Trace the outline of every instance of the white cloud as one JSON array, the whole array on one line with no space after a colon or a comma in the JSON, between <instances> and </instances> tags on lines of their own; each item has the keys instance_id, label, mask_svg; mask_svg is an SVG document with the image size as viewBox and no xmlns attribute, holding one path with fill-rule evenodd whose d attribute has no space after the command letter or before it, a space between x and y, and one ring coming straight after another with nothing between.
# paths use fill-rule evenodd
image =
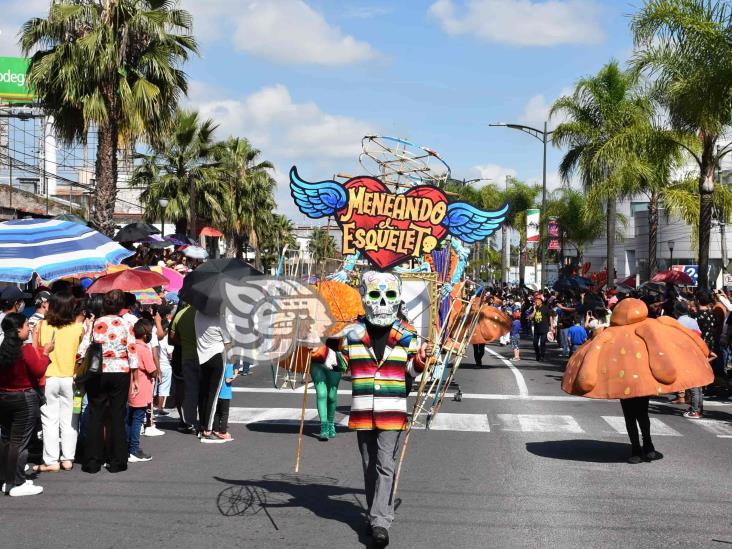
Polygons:
<instances>
[{"instance_id":1,"label":"white cloud","mask_svg":"<svg viewBox=\"0 0 732 549\"><path fill-rule=\"evenodd\" d=\"M219 133L221 137L228 135L240 135L248 137L258 148L266 149L268 154L294 159L326 159L357 158L361 150L360 143L362 136L374 132L374 125L351 117L323 112L314 102L296 103L286 86L279 84L263 88L243 98L215 98L216 91L201 83L193 82L189 100L191 106L197 109L203 117L212 119L220 125Z\"/></svg>"},{"instance_id":2,"label":"white cloud","mask_svg":"<svg viewBox=\"0 0 732 549\"><path fill-rule=\"evenodd\" d=\"M547 101L546 96L542 94L538 94L533 96L527 101L521 114L519 115L518 120L521 124L529 125L537 128L542 129L544 121L549 121L549 112L554 101ZM560 112L551 119L549 127L555 127L566 119ZM555 99L567 95L573 94L573 88L567 87L561 90Z\"/></svg>"},{"instance_id":3,"label":"white cloud","mask_svg":"<svg viewBox=\"0 0 732 549\"><path fill-rule=\"evenodd\" d=\"M328 23L324 17L302 0L205 0L186 0L183 5L193 13L195 33L204 41L225 38L231 41L237 51L279 63L288 64L310 64L328 66L344 65L373 59L378 54L369 43L359 40Z\"/></svg>"},{"instance_id":4,"label":"white cloud","mask_svg":"<svg viewBox=\"0 0 732 549\"><path fill-rule=\"evenodd\" d=\"M486 184L492 184L498 186L500 190L504 184L505 185L507 176L513 177L517 177L517 171L511 168L505 167L495 164L476 165L472 170L482 179L486 179L489 181L481 182L478 186L482 186Z\"/></svg>"},{"instance_id":5,"label":"white cloud","mask_svg":"<svg viewBox=\"0 0 732 549\"><path fill-rule=\"evenodd\" d=\"M600 10L593 0L550 0L546 1L526 0L465 0L464 10L457 8L455 0L437 0L429 9L429 14L436 19L447 33L454 35L471 35L483 41L522 46L553 46L563 44L595 44L603 41L604 34L600 26Z\"/></svg>"}]
</instances>

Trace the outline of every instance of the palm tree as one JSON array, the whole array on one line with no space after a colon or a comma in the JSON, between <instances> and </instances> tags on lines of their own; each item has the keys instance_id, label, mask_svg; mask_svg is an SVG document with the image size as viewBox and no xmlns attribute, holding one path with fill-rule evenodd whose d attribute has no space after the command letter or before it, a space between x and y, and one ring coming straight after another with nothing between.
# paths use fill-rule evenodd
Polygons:
<instances>
[{"instance_id":1,"label":"palm tree","mask_svg":"<svg viewBox=\"0 0 732 549\"><path fill-rule=\"evenodd\" d=\"M308 251L313 262L318 263L327 259L335 257L336 251L336 244L334 239L326 227L316 227L311 231L308 246Z\"/></svg>"},{"instance_id":2,"label":"palm tree","mask_svg":"<svg viewBox=\"0 0 732 549\"><path fill-rule=\"evenodd\" d=\"M644 127L650 115L651 109L646 98L636 92L636 80L633 74L621 71L617 62L612 61L601 69L597 75L580 79L572 95L559 98L552 107L550 116L563 112L568 120L558 125L553 134L553 144L567 149L560 165L560 174L566 183L575 172L579 174L585 189L593 200L601 200L606 206L606 225L608 285L613 284L615 276L616 200L629 192L629 182L635 181L645 169L638 154L637 128Z\"/></svg>"},{"instance_id":3,"label":"palm tree","mask_svg":"<svg viewBox=\"0 0 732 549\"><path fill-rule=\"evenodd\" d=\"M227 194L224 186L217 174L218 163L213 157L215 143L212 137L216 128L211 119L201 120L196 112L176 111L170 131L150 147L148 154L136 154L137 162L131 180L133 186L144 188L140 197L147 219L160 219L162 212L158 200L165 197L170 201L164 212L167 218L175 220L177 233L189 233L195 238L197 234L197 218L201 216L220 225L226 217L224 205Z\"/></svg>"},{"instance_id":4,"label":"palm tree","mask_svg":"<svg viewBox=\"0 0 732 549\"><path fill-rule=\"evenodd\" d=\"M219 175L226 189L225 212L225 231L229 236L236 257L241 259L245 243L255 247L255 262L259 267L260 255L260 242L268 227L273 222L272 211L276 206L273 195L276 183L269 171L274 169L273 163L261 159L261 151L253 147L247 139L234 137L221 144L217 148L216 156L220 163Z\"/></svg>"},{"instance_id":5,"label":"palm tree","mask_svg":"<svg viewBox=\"0 0 732 549\"><path fill-rule=\"evenodd\" d=\"M173 116L180 95L187 92L186 74L179 68L198 47L190 34L192 19L187 11L175 8L171 0L110 0L98 1L58 0L51 3L48 18L34 18L23 24L20 42L24 56L33 52L27 79L44 106L54 118L54 125L60 139L68 143L85 139L90 126L98 129L96 161L96 186L91 217L96 226L110 236L114 230L113 217L117 187L118 146L123 143L131 146L138 137L146 137L152 143Z\"/></svg>"},{"instance_id":6,"label":"palm tree","mask_svg":"<svg viewBox=\"0 0 732 549\"><path fill-rule=\"evenodd\" d=\"M266 224L260 240L260 248L262 251L261 259L263 267L268 268L277 262L285 246L291 249L297 248L297 243L294 232L294 227L292 221L284 215L273 213L271 222Z\"/></svg>"},{"instance_id":7,"label":"palm tree","mask_svg":"<svg viewBox=\"0 0 732 549\"><path fill-rule=\"evenodd\" d=\"M509 203L509 210L507 213L506 222L508 226L519 233L519 276L520 284L523 284L525 277L525 271L527 256L527 210L535 207L537 198L542 190L538 185L530 186L516 179L512 178L508 186L501 194L503 203Z\"/></svg>"},{"instance_id":8,"label":"palm tree","mask_svg":"<svg viewBox=\"0 0 732 549\"><path fill-rule=\"evenodd\" d=\"M655 95L667 111L670 124L678 142L699 167L698 187L700 216L698 220L699 246L699 284L703 289L709 287L709 248L712 216L715 169L720 159L732 150L732 144L717 150L718 139L732 119L732 42L729 38L732 33L732 6L725 0L647 0L643 8L633 17L631 25L636 48L632 63L634 69L652 76ZM694 137L694 143L690 143L689 137Z\"/></svg>"}]
</instances>

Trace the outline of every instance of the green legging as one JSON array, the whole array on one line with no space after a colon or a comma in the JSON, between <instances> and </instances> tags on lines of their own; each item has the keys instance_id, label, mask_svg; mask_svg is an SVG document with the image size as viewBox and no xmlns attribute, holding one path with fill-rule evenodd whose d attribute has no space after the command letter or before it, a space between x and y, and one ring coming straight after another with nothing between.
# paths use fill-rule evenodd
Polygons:
<instances>
[{"instance_id":1,"label":"green legging","mask_svg":"<svg viewBox=\"0 0 732 549\"><path fill-rule=\"evenodd\" d=\"M330 370L316 363L312 363L310 371L313 382L315 387L317 400L317 407L321 423L329 422L330 423L334 422L335 414L337 403L337 390L341 377L341 373Z\"/></svg>"}]
</instances>

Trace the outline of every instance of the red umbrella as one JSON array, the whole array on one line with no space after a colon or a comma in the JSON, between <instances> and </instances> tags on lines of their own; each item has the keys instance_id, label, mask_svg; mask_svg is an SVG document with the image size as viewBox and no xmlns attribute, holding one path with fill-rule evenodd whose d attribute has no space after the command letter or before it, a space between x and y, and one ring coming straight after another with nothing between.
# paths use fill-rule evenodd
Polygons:
<instances>
[{"instance_id":1,"label":"red umbrella","mask_svg":"<svg viewBox=\"0 0 732 549\"><path fill-rule=\"evenodd\" d=\"M681 285L693 285L693 280L688 274L683 271L671 270L660 272L653 276L651 280L655 282L669 282Z\"/></svg>"},{"instance_id":2,"label":"red umbrella","mask_svg":"<svg viewBox=\"0 0 732 549\"><path fill-rule=\"evenodd\" d=\"M145 269L138 268L120 271L100 277L89 287L88 293L105 293L116 289L128 292L143 290L153 287L167 285L169 282L168 278L156 272Z\"/></svg>"}]
</instances>

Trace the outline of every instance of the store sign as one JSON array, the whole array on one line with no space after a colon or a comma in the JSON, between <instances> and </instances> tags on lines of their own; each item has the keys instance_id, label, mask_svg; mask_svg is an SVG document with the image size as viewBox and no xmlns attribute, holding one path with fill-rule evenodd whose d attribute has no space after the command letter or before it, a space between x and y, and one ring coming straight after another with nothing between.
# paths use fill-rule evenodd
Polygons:
<instances>
[{"instance_id":1,"label":"store sign","mask_svg":"<svg viewBox=\"0 0 732 549\"><path fill-rule=\"evenodd\" d=\"M30 61L28 58L8 57L0 57L0 99L15 101L25 101L32 100L34 96L27 83L26 79L26 75Z\"/></svg>"},{"instance_id":2,"label":"store sign","mask_svg":"<svg viewBox=\"0 0 732 549\"><path fill-rule=\"evenodd\" d=\"M301 212L312 219L334 216L343 233L342 249L344 254L362 253L377 269L387 269L410 259L432 252L446 236L452 235L469 244L483 240L493 234L505 219L508 205L494 211L485 211L463 202L449 202L446 194L436 186L416 185L399 194L393 193L381 180L368 176L354 177L342 184L331 180L316 182L303 181L294 166L290 172L290 188L293 199Z\"/></svg>"},{"instance_id":3,"label":"store sign","mask_svg":"<svg viewBox=\"0 0 732 549\"><path fill-rule=\"evenodd\" d=\"M698 285L698 265L673 265L670 270L680 271L686 273L692 280L694 286Z\"/></svg>"},{"instance_id":4,"label":"store sign","mask_svg":"<svg viewBox=\"0 0 732 549\"><path fill-rule=\"evenodd\" d=\"M532 244L537 244L540 240L540 209L528 209L526 213L527 228L526 226L527 243Z\"/></svg>"}]
</instances>

